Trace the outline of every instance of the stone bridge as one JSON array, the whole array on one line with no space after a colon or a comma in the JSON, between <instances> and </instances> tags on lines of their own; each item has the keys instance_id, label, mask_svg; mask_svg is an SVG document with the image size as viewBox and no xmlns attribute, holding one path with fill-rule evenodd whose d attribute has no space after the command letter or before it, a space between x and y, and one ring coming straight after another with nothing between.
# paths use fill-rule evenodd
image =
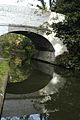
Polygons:
<instances>
[{"instance_id":1,"label":"stone bridge","mask_svg":"<svg viewBox=\"0 0 80 120\"><path fill-rule=\"evenodd\" d=\"M49 5L49 0L44 0L45 4L45 8L44 5L43 6L41 2L43 0L0 0L0 36L9 33L13 33L25 35L25 36L30 38L34 44L36 49L36 53L34 54L34 58L45 61L52 63L54 62L54 57L60 54L66 50L66 48L63 44L62 41L59 40L59 38L55 37L55 33L52 27L51 27L53 22L58 23L56 22L62 21L64 20L64 16L57 13L51 12ZM0 103L0 108L1 110L2 103L4 97L0 97L1 102ZM0 94L0 96L4 96L4 92L3 94Z\"/></svg>"},{"instance_id":2,"label":"stone bridge","mask_svg":"<svg viewBox=\"0 0 80 120\"><path fill-rule=\"evenodd\" d=\"M6 0L6 3L5 0L1 0L0 3L0 35L2 35L8 33L15 33L24 35L30 38L34 44L36 49L36 53L35 53L34 57L38 59L50 62L53 62L54 60L54 55L57 55L62 53L65 49L65 46L63 46L61 41L57 38L53 36L55 36L55 34L52 27L51 29L51 27L52 23L55 22L62 21L64 18L64 16L56 13L51 12L50 8L49 7L49 0L44 0L45 4L45 9L41 2L41 0L12 0L10 3L10 0ZM55 50L55 54L54 53Z\"/></svg>"}]
</instances>

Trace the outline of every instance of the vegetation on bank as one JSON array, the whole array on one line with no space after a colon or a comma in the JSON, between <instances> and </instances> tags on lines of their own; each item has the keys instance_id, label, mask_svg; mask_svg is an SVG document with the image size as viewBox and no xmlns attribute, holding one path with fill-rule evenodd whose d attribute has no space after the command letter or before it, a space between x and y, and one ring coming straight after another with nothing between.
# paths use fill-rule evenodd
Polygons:
<instances>
[{"instance_id":1,"label":"vegetation on bank","mask_svg":"<svg viewBox=\"0 0 80 120\"><path fill-rule=\"evenodd\" d=\"M8 77L9 67L8 61L6 60L0 60L0 93L4 93L5 85L7 81Z\"/></svg>"},{"instance_id":2,"label":"vegetation on bank","mask_svg":"<svg viewBox=\"0 0 80 120\"><path fill-rule=\"evenodd\" d=\"M63 43L66 44L68 51L68 53L62 53L64 54L57 57L56 58L56 63L58 63L67 68L76 70L80 70L80 0L56 0L56 1L55 5L54 3L52 7L52 11L60 13L65 15L65 20L62 22L56 23L58 24L53 24L53 30L54 28L57 34L55 35L58 36L62 41L63 39Z\"/></svg>"},{"instance_id":3,"label":"vegetation on bank","mask_svg":"<svg viewBox=\"0 0 80 120\"><path fill-rule=\"evenodd\" d=\"M67 68L67 69L75 71L76 69L76 71L80 71L80 61L78 56L76 55L77 56L72 56L74 55L67 53L69 52L64 52L64 53L56 57L55 61L55 65L56 63L59 67L60 66Z\"/></svg>"}]
</instances>

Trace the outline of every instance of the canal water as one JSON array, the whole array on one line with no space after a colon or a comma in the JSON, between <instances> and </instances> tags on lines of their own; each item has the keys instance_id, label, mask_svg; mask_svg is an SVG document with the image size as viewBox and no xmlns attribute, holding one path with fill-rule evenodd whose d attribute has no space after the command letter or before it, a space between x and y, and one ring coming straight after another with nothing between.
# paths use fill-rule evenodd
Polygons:
<instances>
[{"instance_id":1,"label":"canal water","mask_svg":"<svg viewBox=\"0 0 80 120\"><path fill-rule=\"evenodd\" d=\"M1 120L80 120L80 74L76 72L64 69L64 68L59 67L49 64L34 60L31 65L27 69L27 76L23 75L23 78L22 76L19 78L22 78L22 81L13 80L16 78L16 74L14 78L13 75L13 73L11 77L10 75L10 80L7 85L5 99L3 109L2 116ZM22 73L18 74L21 75L21 74Z\"/></svg>"}]
</instances>

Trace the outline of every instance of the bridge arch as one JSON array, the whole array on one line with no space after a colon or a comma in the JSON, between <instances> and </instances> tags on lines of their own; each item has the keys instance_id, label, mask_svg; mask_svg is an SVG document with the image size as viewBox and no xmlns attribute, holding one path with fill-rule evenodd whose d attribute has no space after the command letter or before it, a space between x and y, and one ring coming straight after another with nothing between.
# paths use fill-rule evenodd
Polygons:
<instances>
[{"instance_id":1,"label":"bridge arch","mask_svg":"<svg viewBox=\"0 0 80 120\"><path fill-rule=\"evenodd\" d=\"M48 39L47 39L43 36L39 34L32 32L27 31L23 31L19 30L21 31L17 30L19 31L11 31L7 33L5 33L7 34L10 33L20 34L25 36L26 37L27 37L31 40L35 47L36 51L34 54L33 58L38 59L36 60L41 60L47 62L53 63L55 55L54 54L55 51L52 44L50 43ZM0 36L5 35L5 34L4 34L3 34Z\"/></svg>"},{"instance_id":2,"label":"bridge arch","mask_svg":"<svg viewBox=\"0 0 80 120\"><path fill-rule=\"evenodd\" d=\"M13 31L9 33L12 33L21 34L31 39L31 40L35 46L36 49L40 51L47 51L54 52L54 49L51 43L44 37L36 33L24 31Z\"/></svg>"}]
</instances>

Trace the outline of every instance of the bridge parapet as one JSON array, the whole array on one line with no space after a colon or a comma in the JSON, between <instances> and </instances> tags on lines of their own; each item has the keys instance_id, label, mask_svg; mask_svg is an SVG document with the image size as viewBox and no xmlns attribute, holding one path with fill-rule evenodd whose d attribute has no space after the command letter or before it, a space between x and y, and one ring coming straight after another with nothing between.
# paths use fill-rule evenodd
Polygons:
<instances>
[{"instance_id":1,"label":"bridge parapet","mask_svg":"<svg viewBox=\"0 0 80 120\"><path fill-rule=\"evenodd\" d=\"M48 22L50 14L51 14L51 11L49 9L45 10L41 9L38 7L36 6L41 6L41 2L37 0L30 0L26 1L24 0L21 2L17 2L17 0L12 0L15 2L9 3L7 2L10 0L6 0L5 3L4 2L4 1L1 0L0 2L1 3L1 1L5 4L1 4L0 5L0 26L5 26L7 27L11 24L19 26L21 25L22 26L40 27L43 23Z\"/></svg>"}]
</instances>

